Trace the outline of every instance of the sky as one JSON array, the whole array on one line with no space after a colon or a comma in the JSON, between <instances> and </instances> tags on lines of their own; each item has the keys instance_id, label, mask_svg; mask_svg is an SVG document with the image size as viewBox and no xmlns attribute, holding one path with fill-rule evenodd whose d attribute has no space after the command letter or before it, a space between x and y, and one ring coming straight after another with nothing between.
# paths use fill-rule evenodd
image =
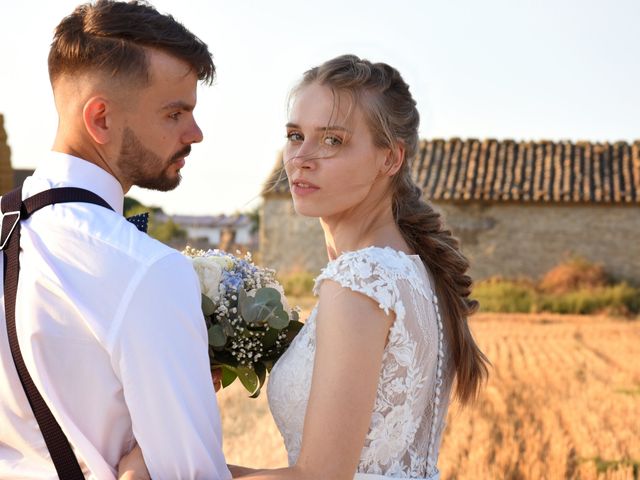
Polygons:
<instances>
[{"instance_id":1,"label":"sky","mask_svg":"<svg viewBox=\"0 0 640 480\"><path fill-rule=\"evenodd\" d=\"M156 9L171 14L210 46L218 76L213 86L199 86L196 118L205 135L202 143L195 145L183 171L183 183L173 192L161 193L134 188L127 194L146 204L161 206L169 214L210 215L248 211L260 204L260 191L284 143L288 93L306 69L347 52L395 66L409 84L421 115L421 138L490 138L523 140L632 141L640 138L640 3L635 0L448 0L332 0L318 1L261 0L151 0ZM53 143L57 120L47 73L46 59L54 28L79 2L75 0L0 0L0 111L4 116L14 168L35 168Z\"/></svg>"}]
</instances>

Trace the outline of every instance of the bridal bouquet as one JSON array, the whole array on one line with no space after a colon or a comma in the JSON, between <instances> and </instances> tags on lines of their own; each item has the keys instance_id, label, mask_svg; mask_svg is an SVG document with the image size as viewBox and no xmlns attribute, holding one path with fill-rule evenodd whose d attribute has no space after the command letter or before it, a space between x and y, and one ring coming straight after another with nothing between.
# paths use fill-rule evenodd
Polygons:
<instances>
[{"instance_id":1,"label":"bridal bouquet","mask_svg":"<svg viewBox=\"0 0 640 480\"><path fill-rule=\"evenodd\" d=\"M200 281L202 296L202 309L208 330L210 363L212 368L222 368L222 388L230 385L237 377L253 397L257 397L272 366L288 347L302 326L300 322L298 309L292 309L288 306L282 286L277 282L273 270L259 267L254 264L249 253L242 258L217 250L202 251L188 247L182 252L191 261Z\"/></svg>"}]
</instances>

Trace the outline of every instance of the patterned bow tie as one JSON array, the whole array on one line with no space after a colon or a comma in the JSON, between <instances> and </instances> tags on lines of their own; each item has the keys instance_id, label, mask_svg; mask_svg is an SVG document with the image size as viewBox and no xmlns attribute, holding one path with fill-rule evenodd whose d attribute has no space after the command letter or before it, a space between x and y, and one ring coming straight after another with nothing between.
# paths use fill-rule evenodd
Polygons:
<instances>
[{"instance_id":1,"label":"patterned bow tie","mask_svg":"<svg viewBox=\"0 0 640 480\"><path fill-rule=\"evenodd\" d=\"M126 218L126 219L137 227L139 231L146 233L148 228L149 212L144 212L144 213L131 216Z\"/></svg>"}]
</instances>

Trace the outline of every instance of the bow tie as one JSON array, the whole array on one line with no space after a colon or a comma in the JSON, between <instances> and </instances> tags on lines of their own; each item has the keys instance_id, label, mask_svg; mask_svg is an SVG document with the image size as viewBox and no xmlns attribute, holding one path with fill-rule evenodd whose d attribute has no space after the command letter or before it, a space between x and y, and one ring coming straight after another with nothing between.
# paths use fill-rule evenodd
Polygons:
<instances>
[{"instance_id":1,"label":"bow tie","mask_svg":"<svg viewBox=\"0 0 640 480\"><path fill-rule=\"evenodd\" d=\"M139 231L146 233L148 228L149 212L144 213L135 215L125 218L130 222L137 227Z\"/></svg>"}]
</instances>

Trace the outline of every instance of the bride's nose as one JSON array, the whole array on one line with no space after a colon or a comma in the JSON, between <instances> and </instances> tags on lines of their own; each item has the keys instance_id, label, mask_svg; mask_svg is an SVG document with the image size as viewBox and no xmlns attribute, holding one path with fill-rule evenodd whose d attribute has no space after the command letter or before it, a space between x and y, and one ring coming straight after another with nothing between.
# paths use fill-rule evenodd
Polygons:
<instances>
[{"instance_id":1,"label":"bride's nose","mask_svg":"<svg viewBox=\"0 0 640 480\"><path fill-rule=\"evenodd\" d=\"M299 169L309 169L313 167L318 156L318 152L314 152L308 145L304 144L296 150L292 151L290 156L289 161L292 167Z\"/></svg>"}]
</instances>

